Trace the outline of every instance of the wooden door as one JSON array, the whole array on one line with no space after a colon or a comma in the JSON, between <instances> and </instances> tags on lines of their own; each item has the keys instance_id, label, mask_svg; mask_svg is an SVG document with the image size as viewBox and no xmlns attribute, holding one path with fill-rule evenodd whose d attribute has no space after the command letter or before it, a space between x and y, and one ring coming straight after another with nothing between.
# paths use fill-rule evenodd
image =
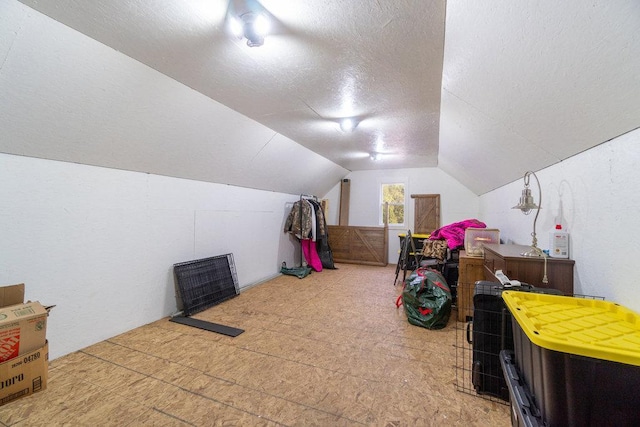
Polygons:
<instances>
[{"instance_id":1,"label":"wooden door","mask_svg":"<svg viewBox=\"0 0 640 427\"><path fill-rule=\"evenodd\" d=\"M413 233L416 234L429 234L440 227L440 194L416 194L411 196L415 202L414 226Z\"/></svg>"}]
</instances>

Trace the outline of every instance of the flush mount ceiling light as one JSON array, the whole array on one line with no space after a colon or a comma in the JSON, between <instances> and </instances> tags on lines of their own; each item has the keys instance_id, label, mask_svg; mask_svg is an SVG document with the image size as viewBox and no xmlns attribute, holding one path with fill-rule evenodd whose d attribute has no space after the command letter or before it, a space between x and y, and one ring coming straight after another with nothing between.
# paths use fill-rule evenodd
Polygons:
<instances>
[{"instance_id":1,"label":"flush mount ceiling light","mask_svg":"<svg viewBox=\"0 0 640 427\"><path fill-rule=\"evenodd\" d=\"M233 34L240 39L244 36L247 40L247 45L250 47L258 47L264 45L264 37L268 34L270 25L267 17L263 14L250 11L236 17L231 17L229 25Z\"/></svg>"},{"instance_id":2,"label":"flush mount ceiling light","mask_svg":"<svg viewBox=\"0 0 640 427\"><path fill-rule=\"evenodd\" d=\"M340 127L343 132L353 132L357 126L358 124L357 120L354 118L350 117L348 118L344 118L340 120Z\"/></svg>"}]
</instances>

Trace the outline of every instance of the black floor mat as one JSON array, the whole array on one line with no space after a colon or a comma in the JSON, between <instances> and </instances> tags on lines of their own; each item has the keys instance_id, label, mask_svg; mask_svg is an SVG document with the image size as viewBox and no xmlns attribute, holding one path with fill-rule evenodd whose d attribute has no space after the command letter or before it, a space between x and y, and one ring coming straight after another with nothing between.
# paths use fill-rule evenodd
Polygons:
<instances>
[{"instance_id":1,"label":"black floor mat","mask_svg":"<svg viewBox=\"0 0 640 427\"><path fill-rule=\"evenodd\" d=\"M209 331L218 333L233 337L237 336L244 332L244 330L201 320L188 317L178 316L170 319L170 321L202 329Z\"/></svg>"}]
</instances>

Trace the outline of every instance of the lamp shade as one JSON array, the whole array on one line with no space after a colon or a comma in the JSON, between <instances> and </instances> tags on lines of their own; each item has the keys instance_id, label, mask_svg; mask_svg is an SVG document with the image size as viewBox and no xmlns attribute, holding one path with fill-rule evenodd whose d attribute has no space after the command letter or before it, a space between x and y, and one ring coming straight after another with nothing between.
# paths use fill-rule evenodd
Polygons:
<instances>
[{"instance_id":1,"label":"lamp shade","mask_svg":"<svg viewBox=\"0 0 640 427\"><path fill-rule=\"evenodd\" d=\"M520 209L523 213L528 214L531 210L535 209L539 209L539 207L534 201L530 188L526 187L522 190L521 196L517 205L511 209Z\"/></svg>"}]
</instances>

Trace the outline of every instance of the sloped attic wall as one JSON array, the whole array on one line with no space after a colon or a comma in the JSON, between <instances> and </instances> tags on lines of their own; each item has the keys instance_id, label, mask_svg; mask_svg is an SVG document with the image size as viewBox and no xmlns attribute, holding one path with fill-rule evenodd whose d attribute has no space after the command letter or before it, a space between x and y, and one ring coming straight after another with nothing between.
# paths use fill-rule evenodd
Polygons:
<instances>
[{"instance_id":1,"label":"sloped attic wall","mask_svg":"<svg viewBox=\"0 0 640 427\"><path fill-rule=\"evenodd\" d=\"M488 192L518 178L527 170L540 170L639 127L640 112L640 2L633 0L606 1L563 0L558 2L522 0L487 0L483 1L448 1L447 5L440 130L439 166L477 194Z\"/></svg>"},{"instance_id":2,"label":"sloped attic wall","mask_svg":"<svg viewBox=\"0 0 640 427\"><path fill-rule=\"evenodd\" d=\"M0 221L2 225L2 243L0 247L0 285L25 282L26 298L57 306L49 316L47 333L52 359L177 312L172 267L174 263L229 253L233 253L241 289L276 276L282 261L294 266L298 261L299 243L282 231L286 217L297 196L225 185L20 156L0 154Z\"/></svg>"},{"instance_id":3,"label":"sloped attic wall","mask_svg":"<svg viewBox=\"0 0 640 427\"><path fill-rule=\"evenodd\" d=\"M640 157L640 130L635 130L536 173L540 181L543 196L542 207L537 223L538 247L549 248L549 234L558 220L570 235L570 257L575 260L574 287L576 293L600 296L640 312L640 295L638 291L637 268L635 264L640 257L640 249L636 229L637 216L640 206L638 199L638 185L640 174L637 164ZM480 197L480 211L483 218L500 228L502 238L518 244L530 245L533 215L524 216L520 211L511 209L517 202L524 184L522 178ZM538 191L532 178L532 191L537 201Z\"/></svg>"},{"instance_id":4,"label":"sloped attic wall","mask_svg":"<svg viewBox=\"0 0 640 427\"><path fill-rule=\"evenodd\" d=\"M27 298L57 305L49 318L48 335L52 359L173 313L176 309L172 272L173 263L230 252L234 254L241 288L277 275L282 260L293 266L298 260L299 245L282 231L287 212L300 193L324 193L348 171L260 125L133 60L86 37L12 0L0 0L0 187L2 238L0 249L0 285L26 282ZM169 139L204 141L201 151L172 151L167 148ZM127 171L132 155L147 166L143 171ZM155 175L159 167L175 172L175 177ZM177 165L191 165L187 175Z\"/></svg>"},{"instance_id":5,"label":"sloped attic wall","mask_svg":"<svg viewBox=\"0 0 640 427\"><path fill-rule=\"evenodd\" d=\"M291 140L158 72L13 0L0 0L2 11L0 18L0 87L3 101L0 105L0 123L3 133L0 143L0 152L150 173L294 194L306 193L319 194L326 192L348 171Z\"/></svg>"}]
</instances>

